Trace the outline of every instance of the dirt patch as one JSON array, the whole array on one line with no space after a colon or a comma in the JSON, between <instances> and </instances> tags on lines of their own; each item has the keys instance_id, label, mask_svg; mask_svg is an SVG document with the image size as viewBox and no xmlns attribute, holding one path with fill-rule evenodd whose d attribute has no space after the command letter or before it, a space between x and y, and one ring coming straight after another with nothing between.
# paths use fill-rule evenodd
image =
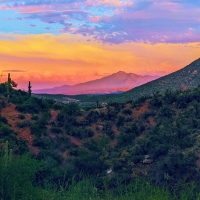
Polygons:
<instances>
[{"instance_id":1,"label":"dirt patch","mask_svg":"<svg viewBox=\"0 0 200 200\"><path fill-rule=\"evenodd\" d=\"M131 108L131 104L129 103L125 105L125 109L130 109Z\"/></svg>"},{"instance_id":2,"label":"dirt patch","mask_svg":"<svg viewBox=\"0 0 200 200\"><path fill-rule=\"evenodd\" d=\"M78 122L80 122L84 120L85 119L84 116L78 116L77 119Z\"/></svg>"},{"instance_id":3,"label":"dirt patch","mask_svg":"<svg viewBox=\"0 0 200 200\"><path fill-rule=\"evenodd\" d=\"M110 142L110 145L113 149L117 144L117 140L116 139Z\"/></svg>"},{"instance_id":4,"label":"dirt patch","mask_svg":"<svg viewBox=\"0 0 200 200\"><path fill-rule=\"evenodd\" d=\"M196 162L198 168L200 169L200 160L199 158Z\"/></svg>"},{"instance_id":5,"label":"dirt patch","mask_svg":"<svg viewBox=\"0 0 200 200\"><path fill-rule=\"evenodd\" d=\"M57 137L53 134L51 133L50 133L49 132L49 137L53 139Z\"/></svg>"},{"instance_id":6,"label":"dirt patch","mask_svg":"<svg viewBox=\"0 0 200 200\"><path fill-rule=\"evenodd\" d=\"M64 151L66 152L62 153L62 157L65 159L67 159L68 155L68 151Z\"/></svg>"},{"instance_id":7,"label":"dirt patch","mask_svg":"<svg viewBox=\"0 0 200 200\"><path fill-rule=\"evenodd\" d=\"M74 145L81 146L82 144L83 143L79 140L71 136L70 139L71 143L76 144Z\"/></svg>"},{"instance_id":8,"label":"dirt patch","mask_svg":"<svg viewBox=\"0 0 200 200\"><path fill-rule=\"evenodd\" d=\"M50 122L54 122L56 119L56 118L60 112L56 110L50 110L51 117Z\"/></svg>"},{"instance_id":9,"label":"dirt patch","mask_svg":"<svg viewBox=\"0 0 200 200\"><path fill-rule=\"evenodd\" d=\"M22 121L19 117L20 113L15 109L17 107L14 104L10 103L6 105L6 107L2 109L1 114L1 115L7 119L9 124L12 126L12 130L14 130L17 134L18 132L17 139L21 139L20 138L27 141L28 142L28 146L31 151L35 154L36 154L40 151L38 149L32 146L32 143L34 139L34 136L31 135L30 128L26 127L27 128L19 128L17 125L17 123ZM24 114L25 118L25 120L30 120L31 116L30 114Z\"/></svg>"},{"instance_id":10,"label":"dirt patch","mask_svg":"<svg viewBox=\"0 0 200 200\"><path fill-rule=\"evenodd\" d=\"M133 115L136 120L138 120L139 116L149 109L149 102L147 101L138 109L135 108L131 111L133 111Z\"/></svg>"},{"instance_id":11,"label":"dirt patch","mask_svg":"<svg viewBox=\"0 0 200 200\"><path fill-rule=\"evenodd\" d=\"M115 135L118 135L116 136L120 135L120 133L116 126L113 126L112 129L114 131Z\"/></svg>"},{"instance_id":12,"label":"dirt patch","mask_svg":"<svg viewBox=\"0 0 200 200\"><path fill-rule=\"evenodd\" d=\"M154 126L156 125L156 122L155 122L153 117L150 117L148 118L151 125Z\"/></svg>"},{"instance_id":13,"label":"dirt patch","mask_svg":"<svg viewBox=\"0 0 200 200\"><path fill-rule=\"evenodd\" d=\"M18 119L20 113L17 111L15 109L16 106L14 104L9 103L6 107L2 109L1 114L1 115L7 119L9 124L12 126L14 126L16 122L16 120L20 121L22 121Z\"/></svg>"}]
</instances>

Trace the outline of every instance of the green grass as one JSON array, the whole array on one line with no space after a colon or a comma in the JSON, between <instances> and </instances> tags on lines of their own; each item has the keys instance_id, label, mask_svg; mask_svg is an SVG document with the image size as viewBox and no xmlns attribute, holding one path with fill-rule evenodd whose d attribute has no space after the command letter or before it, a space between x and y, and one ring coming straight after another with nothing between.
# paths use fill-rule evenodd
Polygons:
<instances>
[{"instance_id":1,"label":"green grass","mask_svg":"<svg viewBox=\"0 0 200 200\"><path fill-rule=\"evenodd\" d=\"M102 190L98 190L91 181L88 179L81 181L74 185L70 186L67 191L62 187L58 190L38 190L38 199L67 200L78 200L76 199L83 200L189 200L200 199L200 195L195 194L191 185L185 190L179 191L178 195L174 195L169 192L167 188L160 188L152 185L148 182L138 180L134 182L127 185L123 185L118 188L114 190L111 189L109 190L105 188Z\"/></svg>"},{"instance_id":2,"label":"green grass","mask_svg":"<svg viewBox=\"0 0 200 200\"><path fill-rule=\"evenodd\" d=\"M46 180L43 186L38 185L34 177L38 173L42 170L42 166L41 162L34 160L27 154L9 159L7 154L0 158L0 199L3 200L189 200L200 199L200 196L196 190L196 185L193 183L190 184L182 182L172 188L166 186L160 187L153 185L146 179L138 177L130 183L124 184L120 184L120 180L116 187L111 188L112 181L110 182L109 178L105 178L100 184L96 178L84 178L80 175L75 176L71 179L64 181L65 177L63 174L63 181L58 182L54 185Z\"/></svg>"}]
</instances>

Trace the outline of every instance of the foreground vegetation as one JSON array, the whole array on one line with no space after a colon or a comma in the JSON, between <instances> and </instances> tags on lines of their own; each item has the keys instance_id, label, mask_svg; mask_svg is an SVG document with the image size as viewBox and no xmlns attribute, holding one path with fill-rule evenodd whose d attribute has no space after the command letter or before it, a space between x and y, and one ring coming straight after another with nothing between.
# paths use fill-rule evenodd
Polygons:
<instances>
[{"instance_id":1,"label":"foreground vegetation","mask_svg":"<svg viewBox=\"0 0 200 200\"><path fill-rule=\"evenodd\" d=\"M155 91L153 96L146 97L144 96L136 100L130 100L125 103L111 103L104 107L82 109L75 102L65 105L50 100L31 97L31 92L27 93L23 91L9 88L9 98L6 84L0 84L0 155L0 197L5 200L22 199L121 199L198 199L200 191L199 178L199 165L200 159L199 155L200 141L199 133L200 129L200 87L184 91L179 90L175 91L166 90L164 94Z\"/></svg>"},{"instance_id":2,"label":"foreground vegetation","mask_svg":"<svg viewBox=\"0 0 200 200\"><path fill-rule=\"evenodd\" d=\"M43 163L31 158L29 154L25 154L17 157L7 157L5 153L0 159L0 176L1 180L0 185L1 190L0 193L1 199L10 200L18 199L23 200L44 200L48 199L63 200L78 200L76 199L85 200L91 199L98 200L136 200L144 199L151 200L187 200L200 199L200 195L197 191L195 184L191 183L180 182L176 187L170 189L166 186L162 186L162 187L150 184L147 178L141 177L137 177L129 183L125 183L120 177L116 177L117 184L115 188L109 188L110 182L109 178L103 178L100 182L92 178L85 178L82 174L74 175L72 179L65 181L64 176L62 181L52 184L50 180L45 180L42 186L38 184L37 178L43 167Z\"/></svg>"}]
</instances>

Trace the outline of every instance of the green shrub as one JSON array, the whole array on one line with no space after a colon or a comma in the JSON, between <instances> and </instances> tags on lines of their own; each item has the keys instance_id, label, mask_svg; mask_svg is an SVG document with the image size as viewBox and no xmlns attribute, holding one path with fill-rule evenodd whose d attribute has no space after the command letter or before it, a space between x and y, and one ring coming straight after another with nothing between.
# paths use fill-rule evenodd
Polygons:
<instances>
[{"instance_id":1,"label":"green shrub","mask_svg":"<svg viewBox=\"0 0 200 200\"><path fill-rule=\"evenodd\" d=\"M119 136L118 137L118 141L117 146L120 147L124 147L122 146L133 144L133 140L135 139L136 135L134 132L130 132L126 133L125 132L121 132Z\"/></svg>"},{"instance_id":2,"label":"green shrub","mask_svg":"<svg viewBox=\"0 0 200 200\"><path fill-rule=\"evenodd\" d=\"M31 122L26 120L25 121L19 122L17 122L17 126L20 128L30 127L31 126Z\"/></svg>"},{"instance_id":3,"label":"green shrub","mask_svg":"<svg viewBox=\"0 0 200 200\"><path fill-rule=\"evenodd\" d=\"M124 109L122 112L123 114L128 115L132 115L132 110L130 109Z\"/></svg>"},{"instance_id":4,"label":"green shrub","mask_svg":"<svg viewBox=\"0 0 200 200\"><path fill-rule=\"evenodd\" d=\"M117 128L118 127L124 126L125 121L125 117L121 116L118 116L116 126L117 124Z\"/></svg>"},{"instance_id":5,"label":"green shrub","mask_svg":"<svg viewBox=\"0 0 200 200\"><path fill-rule=\"evenodd\" d=\"M1 113L0 116L0 124L1 122L5 124L8 124L8 121L5 117L1 116Z\"/></svg>"},{"instance_id":6,"label":"green shrub","mask_svg":"<svg viewBox=\"0 0 200 200\"><path fill-rule=\"evenodd\" d=\"M19 116L19 120L20 118L21 120L25 119L25 116L22 114L20 114Z\"/></svg>"},{"instance_id":7,"label":"green shrub","mask_svg":"<svg viewBox=\"0 0 200 200\"><path fill-rule=\"evenodd\" d=\"M32 183L35 174L41 167L40 163L39 162L35 160L30 158L31 157L27 154L26 154L19 157L12 157L12 161L8 163L9 164L5 166L4 159L0 157L0 189L1 187L0 194L1 198L6 200L13 199L28 199L37 200L38 198L38 188L33 186L33 181Z\"/></svg>"},{"instance_id":8,"label":"green shrub","mask_svg":"<svg viewBox=\"0 0 200 200\"><path fill-rule=\"evenodd\" d=\"M102 173L104 169L105 170L106 170L108 166L99 159L97 154L96 153L88 152L84 152L81 156L76 158L75 161L75 165L77 169L77 171L81 171L85 173L86 174L95 174Z\"/></svg>"},{"instance_id":9,"label":"green shrub","mask_svg":"<svg viewBox=\"0 0 200 200\"><path fill-rule=\"evenodd\" d=\"M27 141L22 139L18 139L16 142L16 147L18 148L14 149L14 153L17 155L21 155L29 152L30 151L28 146L28 142ZM10 144L10 139L9 142Z\"/></svg>"},{"instance_id":10,"label":"green shrub","mask_svg":"<svg viewBox=\"0 0 200 200\"><path fill-rule=\"evenodd\" d=\"M96 123L100 116L100 114L96 111L92 111L87 115L86 120L91 124L92 123Z\"/></svg>"},{"instance_id":11,"label":"green shrub","mask_svg":"<svg viewBox=\"0 0 200 200\"><path fill-rule=\"evenodd\" d=\"M32 115L31 118L31 120L38 120L40 118L36 115Z\"/></svg>"},{"instance_id":12,"label":"green shrub","mask_svg":"<svg viewBox=\"0 0 200 200\"><path fill-rule=\"evenodd\" d=\"M3 138L7 136L9 136L14 132L6 125L2 124L0 127L0 138Z\"/></svg>"},{"instance_id":13,"label":"green shrub","mask_svg":"<svg viewBox=\"0 0 200 200\"><path fill-rule=\"evenodd\" d=\"M2 108L5 108L6 104L7 103L3 100L0 100L0 110L1 112Z\"/></svg>"},{"instance_id":14,"label":"green shrub","mask_svg":"<svg viewBox=\"0 0 200 200\"><path fill-rule=\"evenodd\" d=\"M17 105L16 108L19 112L26 113L38 114L39 112L48 110L49 109L48 105L49 106L47 101L31 97L32 98L27 99L27 100L22 102L22 103Z\"/></svg>"},{"instance_id":15,"label":"green shrub","mask_svg":"<svg viewBox=\"0 0 200 200\"><path fill-rule=\"evenodd\" d=\"M31 128L31 134L36 136L39 137L43 135L46 135L47 134L46 130L47 132L47 129L45 125L44 123L43 125L43 123L39 121L39 122L36 123L31 125L30 130Z\"/></svg>"},{"instance_id":16,"label":"green shrub","mask_svg":"<svg viewBox=\"0 0 200 200\"><path fill-rule=\"evenodd\" d=\"M36 138L34 139L32 144L34 144L32 145L40 148L40 149L45 148L49 147L48 146L48 144L44 139L38 138Z\"/></svg>"},{"instance_id":17,"label":"green shrub","mask_svg":"<svg viewBox=\"0 0 200 200\"><path fill-rule=\"evenodd\" d=\"M76 127L74 127L70 130L69 134L72 136L76 137L80 139L89 138L87 137L92 137L94 134L92 130L88 129L84 129Z\"/></svg>"},{"instance_id":18,"label":"green shrub","mask_svg":"<svg viewBox=\"0 0 200 200\"><path fill-rule=\"evenodd\" d=\"M36 104L32 104L28 102L26 103L25 103L21 105L17 105L16 108L19 112L26 113L39 113L40 111L40 109L38 105Z\"/></svg>"},{"instance_id":19,"label":"green shrub","mask_svg":"<svg viewBox=\"0 0 200 200\"><path fill-rule=\"evenodd\" d=\"M50 129L52 133L54 133L59 134L63 132L60 128L56 127L53 127Z\"/></svg>"}]
</instances>

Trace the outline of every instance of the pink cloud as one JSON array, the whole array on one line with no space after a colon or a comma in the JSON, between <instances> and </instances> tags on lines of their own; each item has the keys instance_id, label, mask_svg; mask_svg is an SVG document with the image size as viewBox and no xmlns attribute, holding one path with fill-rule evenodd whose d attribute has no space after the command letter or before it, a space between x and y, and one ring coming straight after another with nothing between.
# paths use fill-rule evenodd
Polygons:
<instances>
[{"instance_id":1,"label":"pink cloud","mask_svg":"<svg viewBox=\"0 0 200 200\"><path fill-rule=\"evenodd\" d=\"M119 0L87 0L87 3L88 5L97 6L103 5L108 6L123 7L125 7L133 5L133 2L130 0L123 0L125 1Z\"/></svg>"},{"instance_id":2,"label":"pink cloud","mask_svg":"<svg viewBox=\"0 0 200 200\"><path fill-rule=\"evenodd\" d=\"M106 15L102 16L90 16L88 20L91 22L96 23L101 22L103 20L104 21L108 21L106 22L110 21L110 16Z\"/></svg>"}]
</instances>

